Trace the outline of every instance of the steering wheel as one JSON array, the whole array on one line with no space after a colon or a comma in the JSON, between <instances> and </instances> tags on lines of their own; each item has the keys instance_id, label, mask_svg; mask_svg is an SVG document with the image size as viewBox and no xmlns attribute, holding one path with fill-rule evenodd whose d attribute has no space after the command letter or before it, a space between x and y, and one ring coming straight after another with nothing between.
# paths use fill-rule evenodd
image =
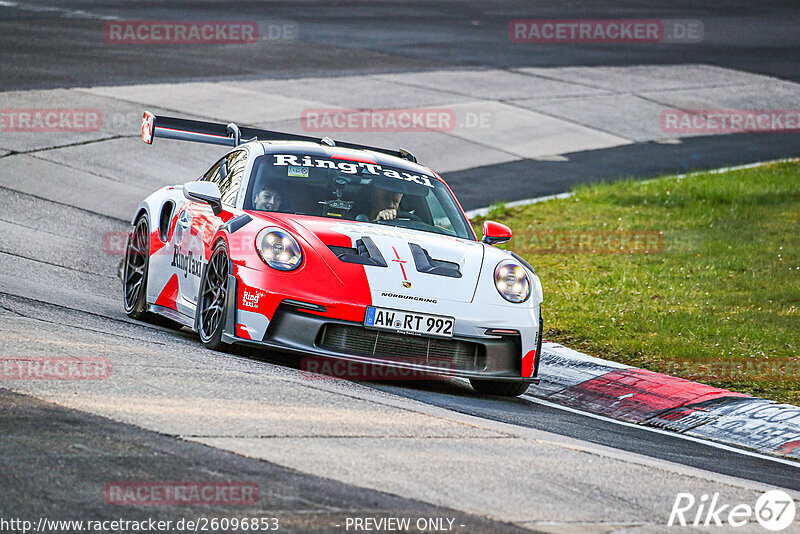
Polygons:
<instances>
[{"instance_id":1,"label":"steering wheel","mask_svg":"<svg viewBox=\"0 0 800 534\"><path fill-rule=\"evenodd\" d=\"M420 217L413 213L405 211L397 211L397 215L396 218L399 219L407 219L412 220L418 222L424 222Z\"/></svg>"}]
</instances>

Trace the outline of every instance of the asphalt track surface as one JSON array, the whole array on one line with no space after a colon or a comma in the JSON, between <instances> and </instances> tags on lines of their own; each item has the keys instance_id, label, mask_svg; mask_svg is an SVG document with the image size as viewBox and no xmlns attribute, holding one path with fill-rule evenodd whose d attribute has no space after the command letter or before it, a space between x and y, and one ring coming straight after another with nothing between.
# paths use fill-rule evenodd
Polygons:
<instances>
[{"instance_id":1,"label":"asphalt track surface","mask_svg":"<svg viewBox=\"0 0 800 534\"><path fill-rule=\"evenodd\" d=\"M796 61L800 31L796 23L798 2L775 1L714 3L681 1L570 2L567 9L563 2L481 1L340 2L306 1L296 3L237 1L234 8L229 2L104 2L102 6L90 1L18 1L15 7L1 7L0 38L4 66L0 89L48 88L84 85L247 77L297 77L308 74L378 71L391 72L429 68L481 66L505 68L527 66L623 65L704 63L800 81ZM109 17L125 19L165 19L287 21L298 23L299 41L262 41L258 51L234 46L211 46L194 50L156 45L131 49L110 46L103 40L101 28ZM703 22L705 37L701 43L675 44L511 45L508 36L508 22L518 19L566 19L697 19Z\"/></svg>"},{"instance_id":2,"label":"asphalt track surface","mask_svg":"<svg viewBox=\"0 0 800 534\"><path fill-rule=\"evenodd\" d=\"M5 1L0 7L1 90L16 90L201 80L230 80L385 73L471 67L492 68L708 64L799 82L800 27L795 22L800 9L800 2L727 2L722 4L682 1L597 3L587 2L522 2L438 1L424 2L236 2L235 9L227 2L155 2L139 3L107 2L101 7L89 1ZM500 200L510 201L562 192L577 183L708 169L800 155L800 132L774 135L709 135L676 146L650 142L622 148L580 152L562 163L531 161L484 166L463 172L444 173L467 210ZM612 44L516 44L509 41L508 23L517 19L560 19L692 19L703 23L704 39L698 43ZM285 38L265 39L246 47L235 45L169 46L154 44L138 46L111 45L103 39L103 24L114 19L155 20L246 20L259 22L263 37L273 28L288 24L296 29ZM486 177L491 177L493 187L486 191Z\"/></svg>"},{"instance_id":3,"label":"asphalt track surface","mask_svg":"<svg viewBox=\"0 0 800 534\"><path fill-rule=\"evenodd\" d=\"M88 2L6 2L0 5L1 89L5 91L166 81L278 78L452 68L707 63L794 80L800 79L796 61L800 47L796 2L736 3L721 7L683 2L645 3L572 3L567 14L561 2L545 4L466 2L321 3L284 4L236 2L235 18L296 21L301 31L298 42L264 42L261 54L231 46L112 48L97 36L106 16L133 19L234 19L230 3L206 2L133 4L113 1L99 8ZM85 412L114 412L118 407L81 411L68 408L73 391L29 389L26 396L0 390L0 517L112 518L120 513L97 497L108 480L174 480L246 478L259 481L261 501L253 513L281 513L288 531L336 531L335 524L347 515L449 516L463 520L470 532L516 531L517 526L470 514L374 488L366 478L325 472L325 463L314 473L264 459L249 458L207 446L215 438L167 428L151 413L154 423L132 425ZM67 192L56 187L39 195L0 188L3 240L0 255L0 311L3 354L76 355L87 351L112 352L125 376L125 365L139 365L128 355L148 352L144 370L168 366L173 379L150 383L140 395L168 398L188 393L175 385L198 378L197 389L213 389L215 367L244 366L254 389L261 373L281 377L296 372L297 362L278 355L238 355L232 365L222 355L203 350L196 336L130 322L120 310L116 261L84 236L125 229L128 213L97 215L75 207ZM595 454L587 443L618 451L623 461L641 467L650 460L666 462L650 470L639 491L660 483L667 463L711 474L705 487L748 487L746 480L800 491L798 469L766 458L743 454L545 406L528 399L507 400L480 398L459 380L433 384L353 384L359 396L403 405L407 401L471 417L474 425L508 424L510 428L556 435ZM797 134L697 137L677 145L645 143L570 155L569 163L523 161L455 172L448 178L468 208L481 206L480 180L488 174L502 179L509 200L564 191L575 183L626 176L638 177L800 155ZM632 46L619 45L538 47L508 46L507 23L514 18L691 18L703 20L710 41L692 45ZM581 496L571 504L600 499L609 481L590 479L571 488ZM186 516L185 510L126 508L125 518ZM535 472L521 474L546 492L551 479ZM544 178L534 187L523 186L519 177L533 172ZM612 512L582 521L596 525L616 518ZM237 388L218 392L220 398L237 401ZM598 460L597 478L610 477L608 467ZM50 220L68 221L64 228L55 228L40 216L44 212ZM517 520L516 524L535 529L546 523ZM202 509L203 515L226 514L228 510ZM651 521L619 520L630 527ZM675 493L663 495L663 506L669 505ZM193 368L207 368L202 376L188 373ZM186 366L169 367L176 356ZM634 504L614 501L612 508ZM570 520L568 507L558 513Z\"/></svg>"}]
</instances>

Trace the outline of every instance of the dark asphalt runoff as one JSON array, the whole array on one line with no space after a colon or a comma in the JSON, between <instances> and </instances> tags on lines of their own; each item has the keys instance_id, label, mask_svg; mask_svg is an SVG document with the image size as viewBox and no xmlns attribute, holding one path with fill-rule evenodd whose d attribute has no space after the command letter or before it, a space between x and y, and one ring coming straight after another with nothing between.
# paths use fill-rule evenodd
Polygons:
<instances>
[{"instance_id":1,"label":"dark asphalt runoff","mask_svg":"<svg viewBox=\"0 0 800 534\"><path fill-rule=\"evenodd\" d=\"M511 199L525 199L561 193L579 184L628 179L645 178L719 168L792 157L800 157L800 133L744 134L705 136L684 138L680 144L664 144L656 142L639 143L599 150L584 151L569 154L568 161L546 161L524 160L463 170L444 174L446 179L456 193L465 210L483 207L495 202ZM494 177L491 188L485 187L486 177Z\"/></svg>"},{"instance_id":2,"label":"dark asphalt runoff","mask_svg":"<svg viewBox=\"0 0 800 534\"><path fill-rule=\"evenodd\" d=\"M111 521L123 518L128 521L171 521L174 526L181 520L198 522L202 518L265 518L270 526L276 518L279 532L343 532L348 517L410 517L447 517L469 532L498 532L521 533L529 530L391 495L301 473L263 461L255 460L202 445L188 442L41 401L0 388L0 518L31 522L37 526L39 519L58 521ZM146 482L177 481L188 482L201 480L205 483L244 483L257 485L257 498L255 504L151 505L116 504L108 502L104 490L108 484L121 484L127 481ZM51 527L43 532L67 532L80 530ZM237 531L241 529L210 529L210 531ZM10 531L0 524L0 532Z\"/></svg>"},{"instance_id":3,"label":"dark asphalt runoff","mask_svg":"<svg viewBox=\"0 0 800 534\"><path fill-rule=\"evenodd\" d=\"M796 1L739 1L719 3L680 0L599 2L589 0L528 2L518 1L326 1L280 2L236 1L173 2L166 0L133 3L121 0L98 3L87 0L18 0L15 6L0 6L1 90L249 77L293 77L304 74L419 70L424 68L487 67L495 68L611 65L710 64L799 81L800 27L796 22L800 10ZM566 19L694 19L703 23L704 37L700 43L519 45L509 42L508 23L517 19ZM264 24L287 22L297 24L296 41L261 40L256 48L227 45L207 45L203 47L147 46L113 46L104 41L103 26L111 18L144 20L252 20Z\"/></svg>"},{"instance_id":4,"label":"dark asphalt runoff","mask_svg":"<svg viewBox=\"0 0 800 534\"><path fill-rule=\"evenodd\" d=\"M521 2L445 1L379 2L289 2L219 1L174 3L163 0L138 4L116 0L99 5L85 0L4 2L0 7L0 90L228 79L273 78L415 71L430 69L477 67L493 68L707 64L800 81L800 25L796 24L800 3L793 1L707 3L684 1L635 2ZM571 154L568 162L521 161L444 174L467 209L485 206L490 201L510 201L561 192L578 183L627 177L646 177L689 170L701 170L800 155L800 133L713 136L684 139L684 145L642 144ZM690 19L703 23L702 42L666 44L516 44L509 41L508 24L515 19ZM258 22L265 38L276 28L275 40L267 38L248 46L213 44L198 46L151 45L123 46L106 43L103 27L111 19L138 20L242 20ZM484 187L490 178L493 188ZM281 35L280 28L291 28Z\"/></svg>"}]
</instances>

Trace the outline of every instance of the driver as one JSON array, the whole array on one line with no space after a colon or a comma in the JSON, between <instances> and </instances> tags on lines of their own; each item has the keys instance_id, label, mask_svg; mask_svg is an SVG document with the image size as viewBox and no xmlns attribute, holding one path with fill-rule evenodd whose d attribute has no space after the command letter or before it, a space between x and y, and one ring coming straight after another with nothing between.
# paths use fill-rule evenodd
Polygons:
<instances>
[{"instance_id":1,"label":"driver","mask_svg":"<svg viewBox=\"0 0 800 534\"><path fill-rule=\"evenodd\" d=\"M403 194L376 188L374 192L368 216L370 221L391 220L396 219L399 205L402 199Z\"/></svg>"},{"instance_id":2,"label":"driver","mask_svg":"<svg viewBox=\"0 0 800 534\"><path fill-rule=\"evenodd\" d=\"M282 200L280 192L273 187L267 186L258 193L254 199L253 203L256 210L265 211L275 211L279 210Z\"/></svg>"}]
</instances>

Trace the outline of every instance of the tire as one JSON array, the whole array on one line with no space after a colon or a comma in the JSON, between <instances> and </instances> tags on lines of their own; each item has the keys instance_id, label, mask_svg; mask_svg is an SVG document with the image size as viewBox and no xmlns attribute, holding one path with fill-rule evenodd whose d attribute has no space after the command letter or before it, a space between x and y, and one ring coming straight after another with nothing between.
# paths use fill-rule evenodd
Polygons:
<instances>
[{"instance_id":1,"label":"tire","mask_svg":"<svg viewBox=\"0 0 800 534\"><path fill-rule=\"evenodd\" d=\"M134 229L128 239L125 256L123 260L122 273L124 303L126 314L131 318L164 327L175 329L181 329L183 325L166 317L148 312L146 299L149 268L149 226L147 214L143 214L136 222Z\"/></svg>"},{"instance_id":2,"label":"tire","mask_svg":"<svg viewBox=\"0 0 800 534\"><path fill-rule=\"evenodd\" d=\"M132 231L127 240L122 277L125 312L130 317L137 320L147 320L148 316L146 299L147 289L147 278L149 263L149 226L147 214L143 214L137 220Z\"/></svg>"},{"instance_id":3,"label":"tire","mask_svg":"<svg viewBox=\"0 0 800 534\"><path fill-rule=\"evenodd\" d=\"M229 345L221 341L226 319L226 308L228 273L230 272L230 263L227 248L224 242L220 242L215 247L204 269L197 301L197 313L196 320L197 330L204 346L213 350L220 350L227 351Z\"/></svg>"},{"instance_id":4,"label":"tire","mask_svg":"<svg viewBox=\"0 0 800 534\"><path fill-rule=\"evenodd\" d=\"M522 381L498 381L478 379L470 379L470 383L475 391L480 394L485 395L512 397L517 397L524 393L528 388L530 384Z\"/></svg>"}]
</instances>

